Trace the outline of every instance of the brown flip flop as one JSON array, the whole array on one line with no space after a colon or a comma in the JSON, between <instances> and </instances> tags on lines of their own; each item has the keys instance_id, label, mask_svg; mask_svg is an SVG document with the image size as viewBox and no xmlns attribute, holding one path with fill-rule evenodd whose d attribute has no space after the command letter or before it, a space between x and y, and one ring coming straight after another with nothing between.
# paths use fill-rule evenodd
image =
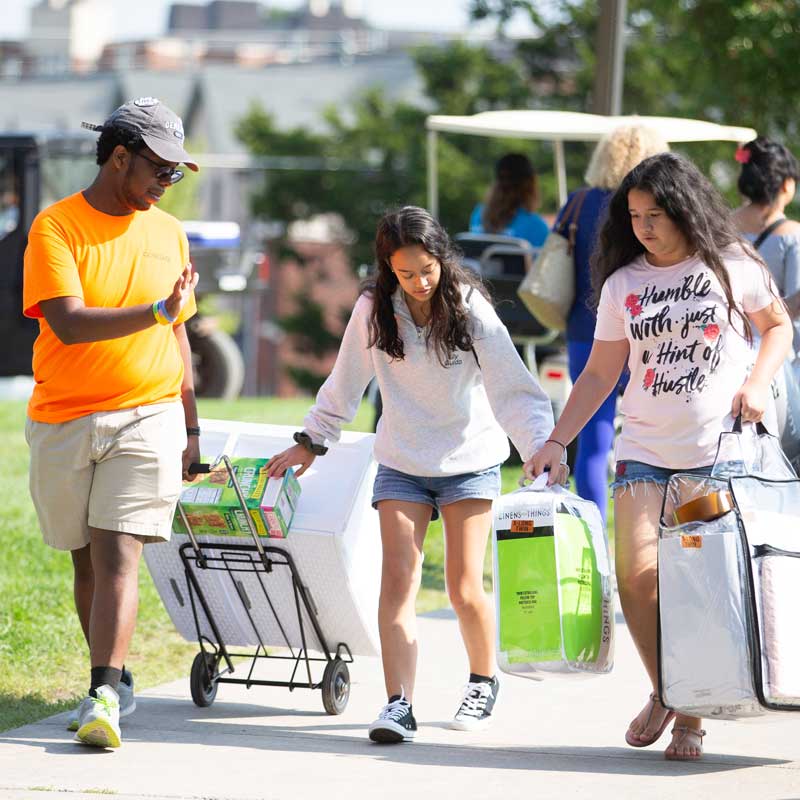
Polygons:
<instances>
[{"instance_id":1,"label":"brown flip flop","mask_svg":"<svg viewBox=\"0 0 800 800\"><path fill-rule=\"evenodd\" d=\"M669 723L675 716L675 711L668 711L659 729L649 739L644 739L640 737L634 738L635 734L631 733L630 726L626 733L625 738L626 743L630 746L638 748L649 746L657 741L661 736ZM656 702L660 702L656 693L652 692L649 697L651 705L645 724L644 729L646 729L650 722L656 707Z\"/></svg>"}]
</instances>

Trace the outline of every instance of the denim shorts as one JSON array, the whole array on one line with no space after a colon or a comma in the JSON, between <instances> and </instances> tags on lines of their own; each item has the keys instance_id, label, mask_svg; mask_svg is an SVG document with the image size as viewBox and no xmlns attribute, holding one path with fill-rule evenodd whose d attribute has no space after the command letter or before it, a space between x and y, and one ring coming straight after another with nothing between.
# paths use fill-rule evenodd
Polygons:
<instances>
[{"instance_id":1,"label":"denim shorts","mask_svg":"<svg viewBox=\"0 0 800 800\"><path fill-rule=\"evenodd\" d=\"M631 484L638 482L649 482L661 486L665 486L672 475L679 473L700 476L709 476L714 465L703 466L694 468L673 469L656 466L633 460L619 460L616 465L615 478L610 488L612 494L619 488L626 488ZM724 471L728 462L718 465L718 471Z\"/></svg>"},{"instance_id":2,"label":"denim shorts","mask_svg":"<svg viewBox=\"0 0 800 800\"><path fill-rule=\"evenodd\" d=\"M377 508L377 503L383 500L399 500L427 504L433 507L432 521L439 517L439 507L467 499L481 499L494 500L500 495L501 487L500 464L482 471L442 477L423 477L410 475L380 464L374 482L372 505Z\"/></svg>"}]
</instances>

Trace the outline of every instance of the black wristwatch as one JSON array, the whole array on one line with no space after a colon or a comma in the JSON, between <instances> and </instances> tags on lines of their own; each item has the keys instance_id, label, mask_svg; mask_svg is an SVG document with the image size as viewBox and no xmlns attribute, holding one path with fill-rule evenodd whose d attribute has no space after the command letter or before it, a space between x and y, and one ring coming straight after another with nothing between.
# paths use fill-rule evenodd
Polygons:
<instances>
[{"instance_id":1,"label":"black wristwatch","mask_svg":"<svg viewBox=\"0 0 800 800\"><path fill-rule=\"evenodd\" d=\"M198 427L187 426L186 429L187 436L194 436L199 437L201 433L200 428Z\"/></svg>"},{"instance_id":2,"label":"black wristwatch","mask_svg":"<svg viewBox=\"0 0 800 800\"><path fill-rule=\"evenodd\" d=\"M293 440L302 446L311 453L316 456L322 456L326 454L328 450L328 447L313 443L310 436L306 433L302 432L295 432L293 436Z\"/></svg>"}]
</instances>

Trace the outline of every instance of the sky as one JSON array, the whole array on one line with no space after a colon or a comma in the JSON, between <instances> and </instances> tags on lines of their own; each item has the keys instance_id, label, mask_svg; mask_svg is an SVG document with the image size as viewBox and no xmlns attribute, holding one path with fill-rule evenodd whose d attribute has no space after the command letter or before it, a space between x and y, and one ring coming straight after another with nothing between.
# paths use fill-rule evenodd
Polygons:
<instances>
[{"instance_id":1,"label":"sky","mask_svg":"<svg viewBox=\"0 0 800 800\"><path fill-rule=\"evenodd\" d=\"M468 27L468 14L469 0L368 0L362 0L365 16L369 22L377 27L453 31L466 31ZM150 37L164 33L171 0L106 0L113 9L115 25L113 37L116 41ZM3 10L0 20L0 39L16 39L26 37L29 25L29 8L39 0L0 0ZM272 7L297 8L301 0L269 0L265 4ZM526 21L520 20L509 31L513 33L525 32ZM180 0L197 4L206 4L195 0Z\"/></svg>"}]
</instances>

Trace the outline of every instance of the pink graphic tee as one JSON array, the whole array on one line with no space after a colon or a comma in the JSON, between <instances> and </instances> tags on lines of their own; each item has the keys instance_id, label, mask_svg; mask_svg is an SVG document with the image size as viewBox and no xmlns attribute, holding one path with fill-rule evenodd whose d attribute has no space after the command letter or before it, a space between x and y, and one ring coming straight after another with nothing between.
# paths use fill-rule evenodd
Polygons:
<instances>
[{"instance_id":1,"label":"pink graphic tee","mask_svg":"<svg viewBox=\"0 0 800 800\"><path fill-rule=\"evenodd\" d=\"M616 446L617 460L630 459L674 470L713 464L720 431L730 428L730 408L734 394L742 386L755 355L742 334L742 324L735 314L729 324L725 293L715 275L696 255L669 267L653 267L643 255L613 274L603 287L597 314L596 339L610 341L628 340L630 351L628 363L631 376L622 400L623 428ZM732 248L725 258L735 302L746 314L758 311L774 302L768 272L739 248Z\"/></svg>"}]
</instances>

